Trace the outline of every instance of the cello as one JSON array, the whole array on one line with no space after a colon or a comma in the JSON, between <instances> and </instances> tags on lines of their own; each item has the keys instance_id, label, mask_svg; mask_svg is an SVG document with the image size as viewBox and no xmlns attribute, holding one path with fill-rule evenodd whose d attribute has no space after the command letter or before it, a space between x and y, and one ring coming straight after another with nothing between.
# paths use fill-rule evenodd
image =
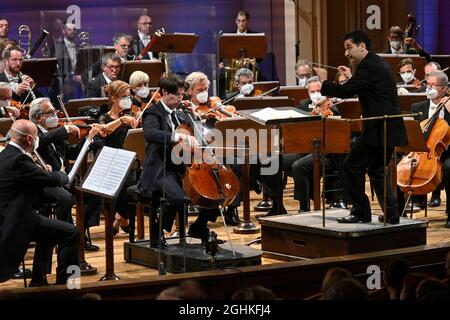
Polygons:
<instances>
[{"instance_id":1,"label":"cello","mask_svg":"<svg viewBox=\"0 0 450 320\"><path fill-rule=\"evenodd\" d=\"M448 147L450 143L450 127L446 121L439 118L439 114L446 103L450 101L450 97L444 97L438 105L434 114L430 119L424 120L420 123L429 152L411 152L401 160L397 166L397 183L401 191L409 194L418 195L425 195L435 190L440 184L442 180L442 164L440 160L441 155Z\"/></svg>"},{"instance_id":2,"label":"cello","mask_svg":"<svg viewBox=\"0 0 450 320\"><path fill-rule=\"evenodd\" d=\"M203 208L221 208L225 207L231 203L239 192L239 180L230 167L219 163L216 158L213 152L209 147L204 148L207 158L212 160L207 163L203 160L199 163L194 162L195 158L191 152L192 163L187 167L183 179L183 189L185 193L191 200L193 204ZM175 131L186 134L186 132L197 137L201 137L202 146L207 145L203 137L190 112L183 108L183 111L188 121L188 124L181 124Z\"/></svg>"}]
</instances>

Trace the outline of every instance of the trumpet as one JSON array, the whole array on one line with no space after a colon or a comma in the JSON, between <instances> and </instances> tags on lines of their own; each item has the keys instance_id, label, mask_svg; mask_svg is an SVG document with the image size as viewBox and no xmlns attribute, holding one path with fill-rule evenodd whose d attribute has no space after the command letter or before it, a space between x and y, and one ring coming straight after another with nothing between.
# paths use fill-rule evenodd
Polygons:
<instances>
[{"instance_id":1,"label":"trumpet","mask_svg":"<svg viewBox=\"0 0 450 320\"><path fill-rule=\"evenodd\" d=\"M31 33L30 29L28 25L20 25L18 31L18 38L19 46L24 52L25 56L28 56L30 52L31 48Z\"/></svg>"}]
</instances>

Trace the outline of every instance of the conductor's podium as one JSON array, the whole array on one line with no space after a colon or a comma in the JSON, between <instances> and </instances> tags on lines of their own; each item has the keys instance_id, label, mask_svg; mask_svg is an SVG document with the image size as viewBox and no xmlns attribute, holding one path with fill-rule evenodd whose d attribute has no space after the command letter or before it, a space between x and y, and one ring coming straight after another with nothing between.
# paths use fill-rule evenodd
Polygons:
<instances>
[{"instance_id":1,"label":"conductor's podium","mask_svg":"<svg viewBox=\"0 0 450 320\"><path fill-rule=\"evenodd\" d=\"M289 260L301 258L316 258L347 255L401 248L426 244L426 234L427 222L423 221L401 218L398 225L383 224L378 222L378 215L372 215L372 223L341 224L335 220L339 217L343 217L349 214L349 210L339 209L326 209L325 226L323 228L322 211L316 211L309 213L282 215L260 218L262 241L262 249L265 256L282 260Z\"/></svg>"}]
</instances>

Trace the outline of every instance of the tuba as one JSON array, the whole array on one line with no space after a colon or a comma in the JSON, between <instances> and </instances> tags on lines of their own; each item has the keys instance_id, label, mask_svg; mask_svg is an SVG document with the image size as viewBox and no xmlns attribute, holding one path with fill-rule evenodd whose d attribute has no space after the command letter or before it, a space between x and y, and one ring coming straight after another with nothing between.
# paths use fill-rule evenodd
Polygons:
<instances>
[{"instance_id":1,"label":"tuba","mask_svg":"<svg viewBox=\"0 0 450 320\"><path fill-rule=\"evenodd\" d=\"M25 56L28 56L30 52L31 48L31 32L29 26L25 25L20 25L18 31L18 43L19 47L23 50Z\"/></svg>"}]
</instances>

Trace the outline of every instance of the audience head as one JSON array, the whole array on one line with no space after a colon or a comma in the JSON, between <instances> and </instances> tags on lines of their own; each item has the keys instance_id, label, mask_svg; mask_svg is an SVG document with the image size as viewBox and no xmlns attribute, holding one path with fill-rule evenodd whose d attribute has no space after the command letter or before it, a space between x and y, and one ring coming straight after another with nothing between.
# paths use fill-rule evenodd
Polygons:
<instances>
[{"instance_id":1,"label":"audience head","mask_svg":"<svg viewBox=\"0 0 450 320\"><path fill-rule=\"evenodd\" d=\"M347 279L347 278L351 279L352 277L351 273L347 270L343 268L341 268L335 267L328 270L323 280L321 288L321 292L324 294L337 282L343 279Z\"/></svg>"},{"instance_id":2,"label":"audience head","mask_svg":"<svg viewBox=\"0 0 450 320\"><path fill-rule=\"evenodd\" d=\"M429 277L425 274L421 273L408 273L405 277L403 283L403 287L400 296L400 300L415 300L416 298L416 291L418 286L421 281L428 278Z\"/></svg>"},{"instance_id":3,"label":"audience head","mask_svg":"<svg viewBox=\"0 0 450 320\"><path fill-rule=\"evenodd\" d=\"M424 300L424 298L430 294L434 293L435 292L443 291L447 288L446 287L442 282L436 279L434 279L429 278L421 281L418 285L416 291L416 300Z\"/></svg>"},{"instance_id":4,"label":"audience head","mask_svg":"<svg viewBox=\"0 0 450 320\"><path fill-rule=\"evenodd\" d=\"M405 277L409 272L409 265L405 260L401 259L393 259L386 262L384 269L384 273L383 280L386 287L392 287L396 289L400 292L403 286L403 281Z\"/></svg>"},{"instance_id":5,"label":"audience head","mask_svg":"<svg viewBox=\"0 0 450 320\"><path fill-rule=\"evenodd\" d=\"M234 293L231 299L232 300L276 300L276 298L272 290L264 287L262 286L253 286L251 287L250 287L238 290Z\"/></svg>"},{"instance_id":6,"label":"audience head","mask_svg":"<svg viewBox=\"0 0 450 320\"><path fill-rule=\"evenodd\" d=\"M206 300L207 296L205 291L199 282L195 280L185 280L178 286L177 291L177 296L182 300Z\"/></svg>"},{"instance_id":7,"label":"audience head","mask_svg":"<svg viewBox=\"0 0 450 320\"><path fill-rule=\"evenodd\" d=\"M323 300L368 300L368 292L366 288L360 284L357 280L350 278L345 278L338 281L330 287L325 294Z\"/></svg>"}]
</instances>

